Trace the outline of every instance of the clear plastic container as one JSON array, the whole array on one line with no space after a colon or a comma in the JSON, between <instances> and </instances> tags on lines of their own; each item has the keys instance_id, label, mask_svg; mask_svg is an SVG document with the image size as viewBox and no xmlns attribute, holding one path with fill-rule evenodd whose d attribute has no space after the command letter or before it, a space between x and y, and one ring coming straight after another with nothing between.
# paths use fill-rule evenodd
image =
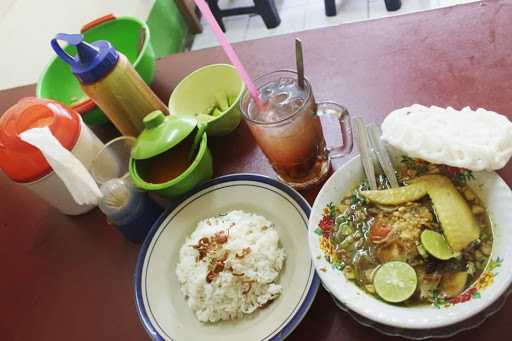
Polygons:
<instances>
[{"instance_id":1,"label":"clear plastic container","mask_svg":"<svg viewBox=\"0 0 512 341\"><path fill-rule=\"evenodd\" d=\"M100 186L109 180L116 178L124 178L128 176L129 163L131 150L136 140L130 136L122 136L114 139L105 144L104 148L102 148L89 165L89 170L94 179Z\"/></svg>"}]
</instances>

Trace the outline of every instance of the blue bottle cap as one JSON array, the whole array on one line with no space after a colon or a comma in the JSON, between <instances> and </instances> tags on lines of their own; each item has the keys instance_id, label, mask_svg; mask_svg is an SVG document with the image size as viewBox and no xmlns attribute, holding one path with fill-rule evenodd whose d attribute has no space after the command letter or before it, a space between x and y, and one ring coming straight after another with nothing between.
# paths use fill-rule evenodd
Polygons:
<instances>
[{"instance_id":1,"label":"blue bottle cap","mask_svg":"<svg viewBox=\"0 0 512 341\"><path fill-rule=\"evenodd\" d=\"M119 52L107 41L101 40L90 43L85 42L83 34L71 34L59 33L51 41L51 46L58 56L65 62L69 64L74 75L78 78L80 82L85 84L92 83L104 77L116 64L119 58ZM77 55L73 57L69 54L59 45L58 41L64 41L71 45L76 47Z\"/></svg>"}]
</instances>

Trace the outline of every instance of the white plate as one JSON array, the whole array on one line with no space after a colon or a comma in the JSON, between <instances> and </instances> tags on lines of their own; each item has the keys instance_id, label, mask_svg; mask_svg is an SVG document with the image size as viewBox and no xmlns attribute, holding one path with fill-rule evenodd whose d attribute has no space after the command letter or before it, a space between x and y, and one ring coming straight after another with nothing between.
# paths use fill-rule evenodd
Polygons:
<instances>
[{"instance_id":1,"label":"white plate","mask_svg":"<svg viewBox=\"0 0 512 341\"><path fill-rule=\"evenodd\" d=\"M408 329L427 329L445 327L465 320L487 308L503 294L512 282L512 235L510 231L512 219L512 193L504 181L495 172L479 172L474 174L476 178L469 184L481 198L491 217L494 239L491 260L501 260L499 267L484 273L494 278L491 284L484 289L478 290L478 294L466 302L437 308L429 305L410 307L402 307L388 304L364 292L350 281L346 280L341 272L333 268L326 260L319 246L319 236L313 233L322 217L323 208L330 202L337 203L355 187L364 177L359 155L349 161L335 172L324 185L314 203L309 223L309 243L311 255L317 270L324 269L318 272L324 286L334 297L350 310L368 319L387 326Z\"/></svg>"},{"instance_id":2,"label":"white plate","mask_svg":"<svg viewBox=\"0 0 512 341\"><path fill-rule=\"evenodd\" d=\"M138 260L135 275L135 289L137 309L142 322L150 336L156 340L207 340L211 341L248 340L275 340L284 338L298 325L308 310L316 294L319 284L319 280L307 250L307 225L310 208L306 200L288 186L267 177L249 174L240 174L221 177L208 182L165 213L154 226L143 244ZM186 239L194 230L199 221L234 209L238 209L262 215L274 222L287 256L279 281L283 288L282 295L266 308L239 320L212 324L205 324L198 321L187 304L180 290L175 272L180 248Z\"/></svg>"},{"instance_id":3,"label":"white plate","mask_svg":"<svg viewBox=\"0 0 512 341\"><path fill-rule=\"evenodd\" d=\"M463 331L466 331L477 327L480 325L503 307L512 291L512 287L509 287L509 289L485 310L463 321L444 327L428 329L408 329L393 327L377 323L362 316L352 311L342 304L341 302L337 301L335 297L331 295L334 302L338 307L340 309L346 312L355 320L362 325L376 330L388 336L399 336L403 338L414 340L421 340L433 338L446 338L451 337Z\"/></svg>"}]
</instances>

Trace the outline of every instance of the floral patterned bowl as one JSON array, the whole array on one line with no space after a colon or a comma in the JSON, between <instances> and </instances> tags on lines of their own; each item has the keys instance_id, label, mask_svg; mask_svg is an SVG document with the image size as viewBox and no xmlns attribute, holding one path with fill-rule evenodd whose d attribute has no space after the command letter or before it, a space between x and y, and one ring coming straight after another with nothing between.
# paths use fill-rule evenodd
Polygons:
<instances>
[{"instance_id":1,"label":"floral patterned bowl","mask_svg":"<svg viewBox=\"0 0 512 341\"><path fill-rule=\"evenodd\" d=\"M326 260L320 248L320 237L314 232L322 218L323 210L330 202L337 202L354 188L363 178L363 169L358 155L336 171L324 185L314 203L309 221L309 245L313 262L324 286L336 299L353 312L377 323L397 328L412 329L424 329L439 328L461 322L482 311L504 294L512 282L512 234L509 230L512 226L512 192L505 182L494 172L485 172L475 173L475 179L468 183L481 199L490 214L494 239L490 261L481 276L469 288L459 295L449 300L439 300L433 305L424 305L409 307L402 307L388 304L364 292L354 284L346 279L342 273L334 268Z\"/></svg>"}]
</instances>

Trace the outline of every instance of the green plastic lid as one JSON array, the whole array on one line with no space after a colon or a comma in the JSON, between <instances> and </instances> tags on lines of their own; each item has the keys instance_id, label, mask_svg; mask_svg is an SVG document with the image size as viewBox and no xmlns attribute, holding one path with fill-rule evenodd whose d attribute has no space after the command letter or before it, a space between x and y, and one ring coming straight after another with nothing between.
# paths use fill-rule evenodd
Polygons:
<instances>
[{"instance_id":1,"label":"green plastic lid","mask_svg":"<svg viewBox=\"0 0 512 341\"><path fill-rule=\"evenodd\" d=\"M148 159L160 154L172 148L186 138L195 128L197 124L197 120L191 117L178 116L174 115L166 116L160 111L154 111L144 117L143 121L145 128L139 136L131 152L132 158L138 160Z\"/></svg>"}]
</instances>

